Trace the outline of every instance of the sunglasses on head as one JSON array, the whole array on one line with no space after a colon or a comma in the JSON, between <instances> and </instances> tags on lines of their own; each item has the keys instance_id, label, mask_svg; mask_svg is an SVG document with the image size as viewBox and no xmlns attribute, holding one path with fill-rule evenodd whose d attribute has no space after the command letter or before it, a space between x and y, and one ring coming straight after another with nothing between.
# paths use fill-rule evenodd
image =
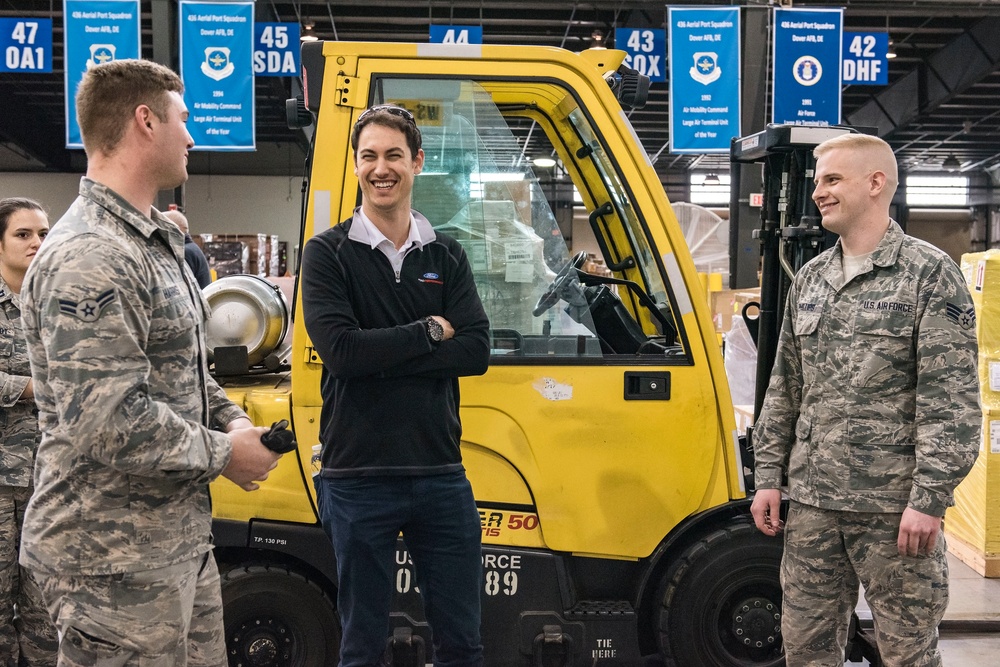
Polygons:
<instances>
[{"instance_id":1,"label":"sunglasses on head","mask_svg":"<svg viewBox=\"0 0 1000 667\"><path fill-rule=\"evenodd\" d=\"M415 126L416 125L414 117L407 109L393 105L384 104L373 106L364 111L358 118L359 123L379 112L384 112L402 118Z\"/></svg>"}]
</instances>

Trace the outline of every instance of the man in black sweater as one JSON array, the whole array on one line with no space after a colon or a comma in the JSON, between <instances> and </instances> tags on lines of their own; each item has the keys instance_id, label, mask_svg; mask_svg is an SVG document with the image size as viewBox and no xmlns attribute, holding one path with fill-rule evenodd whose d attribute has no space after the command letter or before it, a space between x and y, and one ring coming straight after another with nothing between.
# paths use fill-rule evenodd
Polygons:
<instances>
[{"instance_id":1,"label":"man in black sweater","mask_svg":"<svg viewBox=\"0 0 1000 667\"><path fill-rule=\"evenodd\" d=\"M184 235L184 245L185 261L191 270L200 288L204 290L212 281L210 270L207 260L202 250L194 241L189 232L189 224L185 215L176 208L171 208L160 213L164 216L175 223ZM176 206L171 203L171 207Z\"/></svg>"},{"instance_id":2,"label":"man in black sweater","mask_svg":"<svg viewBox=\"0 0 1000 667\"><path fill-rule=\"evenodd\" d=\"M426 218L411 209L412 183L424 164L420 133L411 114L398 106L374 106L360 115L350 137L363 201L351 218L318 234L305 245L301 272L303 309L307 331L323 363L321 428L322 470L316 482L322 522L336 549L339 580L338 609L342 622L341 667L369 667L381 663L388 635L395 543L402 531L433 634L434 665L445 667L479 666L483 661L480 635L481 523L461 459L458 377L485 373L489 357L489 323L478 295L466 255L457 241L435 232Z\"/></svg>"}]
</instances>

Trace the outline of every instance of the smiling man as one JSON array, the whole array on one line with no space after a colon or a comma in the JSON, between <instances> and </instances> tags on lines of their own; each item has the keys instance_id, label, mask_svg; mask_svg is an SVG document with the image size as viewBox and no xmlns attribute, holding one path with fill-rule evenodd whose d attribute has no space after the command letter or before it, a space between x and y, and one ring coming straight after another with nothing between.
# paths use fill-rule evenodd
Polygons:
<instances>
[{"instance_id":1,"label":"smiling man","mask_svg":"<svg viewBox=\"0 0 1000 667\"><path fill-rule=\"evenodd\" d=\"M351 218L315 236L305 246L301 269L303 309L307 331L323 363L321 428L322 470L316 479L321 518L336 550L338 573L338 611L342 622L341 667L382 665L388 635L394 550L401 531L413 563L432 634L435 666L471 667L483 664L480 639L481 525L460 453L459 376L484 374L489 358L489 324L475 286L468 259L458 242L434 230L426 218L411 208L412 187L424 161L420 133L411 114L403 108L383 104L361 113L350 135L363 202Z\"/></svg>"},{"instance_id":2,"label":"smiling man","mask_svg":"<svg viewBox=\"0 0 1000 667\"><path fill-rule=\"evenodd\" d=\"M888 213L897 184L897 165L890 147L878 137L847 133L817 146L814 197L824 227L840 235L837 245L808 263L796 276L788 296L775 364L760 417L754 429L756 493L751 510L759 530L773 537L784 529L782 633L788 666L843 666L849 618L856 605L860 580L874 618L879 651L886 667L933 667L941 664L936 631L948 603L948 579L941 518L953 502L953 490L970 470L980 445L975 314L961 271L943 251L906 235ZM786 474L790 504L784 527L780 519L781 485Z\"/></svg>"},{"instance_id":3,"label":"smiling man","mask_svg":"<svg viewBox=\"0 0 1000 667\"><path fill-rule=\"evenodd\" d=\"M209 482L222 474L249 491L275 466L278 458L259 441L262 433L208 374L204 324L208 314L199 289L184 262L182 233L151 206L159 192L187 181L187 154L193 143L185 125L188 114L179 77L167 68L148 61L122 60L95 66L85 73L75 98L88 164L77 199L58 222L28 269L22 294L22 313L41 433L34 475L36 489L25 515L20 562L36 575L52 620L59 631L59 667L173 665L217 667L226 663L219 573L212 557Z\"/></svg>"}]
</instances>

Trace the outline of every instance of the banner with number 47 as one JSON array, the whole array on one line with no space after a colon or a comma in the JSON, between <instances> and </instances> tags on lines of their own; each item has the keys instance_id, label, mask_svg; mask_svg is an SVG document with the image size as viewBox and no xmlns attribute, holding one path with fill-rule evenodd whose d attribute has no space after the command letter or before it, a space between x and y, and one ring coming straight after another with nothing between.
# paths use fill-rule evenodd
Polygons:
<instances>
[{"instance_id":1,"label":"banner with number 47","mask_svg":"<svg viewBox=\"0 0 1000 667\"><path fill-rule=\"evenodd\" d=\"M0 18L0 49L4 55L0 64L0 72L19 73L52 73L52 19Z\"/></svg>"}]
</instances>

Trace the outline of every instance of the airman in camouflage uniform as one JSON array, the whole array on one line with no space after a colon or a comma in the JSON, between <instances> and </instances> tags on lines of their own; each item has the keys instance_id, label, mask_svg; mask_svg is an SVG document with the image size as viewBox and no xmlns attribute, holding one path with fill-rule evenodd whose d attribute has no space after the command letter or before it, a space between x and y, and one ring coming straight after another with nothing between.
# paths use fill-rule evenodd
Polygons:
<instances>
[{"instance_id":1,"label":"airman in camouflage uniform","mask_svg":"<svg viewBox=\"0 0 1000 667\"><path fill-rule=\"evenodd\" d=\"M978 450L979 410L974 309L964 279L955 263L937 248L904 234L887 213L897 180L895 160L888 145L873 136L846 135L817 146L816 200L826 228L842 235L836 246L806 265L795 278L788 297L774 369L754 435L757 492L752 509L757 526L769 536L782 531L778 510L783 476L787 475L790 506L785 531L782 631L788 666L843 666L848 620L856 605L859 580L865 587L882 659L888 667L940 666L936 629L948 602L947 565L940 518L953 502L953 490L971 468Z\"/></svg>"},{"instance_id":2,"label":"airman in camouflage uniform","mask_svg":"<svg viewBox=\"0 0 1000 667\"><path fill-rule=\"evenodd\" d=\"M187 116L179 78L170 69L144 61L114 61L88 70L77 93L78 116L88 156L88 170L77 199L52 231L29 269L22 294L24 323L42 432L35 472L35 491L25 518L20 562L35 573L60 636L59 667L93 665L220 666L226 664L219 574L210 552L211 516L208 483L222 473L249 491L275 466L278 458L260 443L261 433L208 374L204 324L209 310L184 259L182 233L151 206L159 191L180 185L186 178L186 155L193 143L183 123Z\"/></svg>"},{"instance_id":3,"label":"airman in camouflage uniform","mask_svg":"<svg viewBox=\"0 0 1000 667\"><path fill-rule=\"evenodd\" d=\"M0 665L55 666L57 641L55 629L48 617L40 590L30 572L18 564L18 549L25 509L33 491L32 474L39 436L37 416L31 385L29 361L21 324L19 292L27 266L48 231L47 218L40 205L29 199L8 198L0 200Z\"/></svg>"}]
</instances>

